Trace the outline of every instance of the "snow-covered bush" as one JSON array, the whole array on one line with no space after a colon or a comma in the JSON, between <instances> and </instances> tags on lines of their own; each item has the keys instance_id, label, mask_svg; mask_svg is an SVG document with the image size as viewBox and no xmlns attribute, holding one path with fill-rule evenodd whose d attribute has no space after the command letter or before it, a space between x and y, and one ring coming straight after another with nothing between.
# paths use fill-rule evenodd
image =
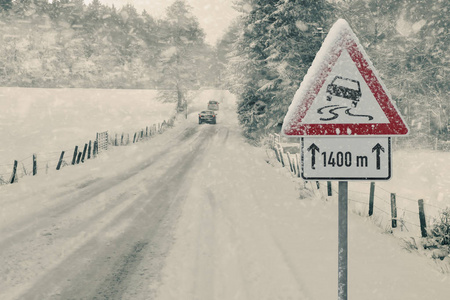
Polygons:
<instances>
[{"instance_id":1,"label":"snow-covered bush","mask_svg":"<svg viewBox=\"0 0 450 300\"><path fill-rule=\"evenodd\" d=\"M450 208L445 208L441 213L438 219L437 219L430 232L432 237L438 244L447 247L449 251L450 249Z\"/></svg>"}]
</instances>

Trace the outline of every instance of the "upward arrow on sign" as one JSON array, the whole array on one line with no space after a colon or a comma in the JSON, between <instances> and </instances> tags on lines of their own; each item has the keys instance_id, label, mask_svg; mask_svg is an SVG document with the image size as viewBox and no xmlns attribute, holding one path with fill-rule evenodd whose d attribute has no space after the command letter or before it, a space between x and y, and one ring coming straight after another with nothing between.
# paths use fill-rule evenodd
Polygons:
<instances>
[{"instance_id":1,"label":"upward arrow on sign","mask_svg":"<svg viewBox=\"0 0 450 300\"><path fill-rule=\"evenodd\" d=\"M408 134L408 128L393 103L385 87L357 38L346 21L341 19L333 25L294 98L285 117L282 130L283 134L291 136L368 136L377 135L381 136L404 135Z\"/></svg>"},{"instance_id":2,"label":"upward arrow on sign","mask_svg":"<svg viewBox=\"0 0 450 300\"><path fill-rule=\"evenodd\" d=\"M312 169L315 169L315 154L316 150L318 153L320 150L314 143L309 147L308 147L307 151L311 151L312 155Z\"/></svg>"},{"instance_id":3,"label":"upward arrow on sign","mask_svg":"<svg viewBox=\"0 0 450 300\"><path fill-rule=\"evenodd\" d=\"M379 170L380 168L380 151L385 152L384 148L378 143L372 148L372 152L376 151L376 158L377 156L376 163L376 169Z\"/></svg>"}]
</instances>

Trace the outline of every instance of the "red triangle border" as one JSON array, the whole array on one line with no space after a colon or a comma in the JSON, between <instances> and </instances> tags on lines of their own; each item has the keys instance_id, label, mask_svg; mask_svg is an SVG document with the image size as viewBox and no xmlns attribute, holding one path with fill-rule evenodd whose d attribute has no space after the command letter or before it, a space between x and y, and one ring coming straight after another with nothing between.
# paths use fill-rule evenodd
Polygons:
<instances>
[{"instance_id":1,"label":"red triangle border","mask_svg":"<svg viewBox=\"0 0 450 300\"><path fill-rule=\"evenodd\" d=\"M288 130L282 130L283 135L294 136L337 136L341 135L346 136L369 136L374 135L381 136L404 135L408 134L408 128L399 114L382 85L378 77L370 66L369 60L365 56L360 50L356 41L348 31L341 33L341 39L331 49L328 53L328 57L321 64L316 81L309 89L303 101L303 107L297 107L297 112L298 120L291 122ZM368 124L364 123L346 124L302 124L301 121L305 116L315 99L344 49L347 51L387 118L390 123L384 123ZM347 25L348 30L352 30Z\"/></svg>"}]
</instances>

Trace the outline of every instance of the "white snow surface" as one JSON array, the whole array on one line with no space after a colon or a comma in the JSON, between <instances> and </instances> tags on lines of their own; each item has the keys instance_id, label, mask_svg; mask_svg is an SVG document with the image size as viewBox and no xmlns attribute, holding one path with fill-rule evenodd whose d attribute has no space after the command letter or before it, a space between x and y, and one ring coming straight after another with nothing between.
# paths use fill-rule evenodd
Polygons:
<instances>
[{"instance_id":1,"label":"white snow surface","mask_svg":"<svg viewBox=\"0 0 450 300\"><path fill-rule=\"evenodd\" d=\"M337 299L337 201L335 195L324 201L323 192L308 190L284 168L275 163L266 150L249 145L241 135L235 111L235 98L226 91L205 90L199 92L189 104L189 117L185 119L179 115L174 127L151 139L125 147L116 147L82 165L64 167L61 171L21 178L17 184L0 186L0 299L238 299ZM445 300L450 293L450 278L440 270L432 260L407 249L401 240L379 228L368 218L349 213L349 299L426 299ZM450 160L448 153L395 152L393 180L382 186L408 195L427 194L443 205L448 202L449 168L445 166ZM217 125L197 124L197 114L212 98L221 101ZM22 114L23 126L33 113L51 111L54 116L71 101L63 98L60 105L38 105ZM118 105L110 110L117 120L124 120ZM79 115L90 115L85 106L72 106ZM144 119L145 110L137 110L134 117ZM90 91L66 90L67 94L80 93L87 95ZM49 128L55 126L50 120L41 120ZM75 123L66 125L62 130L74 129ZM350 182L349 190L362 187ZM25 137L18 146L28 146ZM32 92L27 97L40 97Z\"/></svg>"},{"instance_id":2,"label":"white snow surface","mask_svg":"<svg viewBox=\"0 0 450 300\"><path fill-rule=\"evenodd\" d=\"M118 133L132 134L141 129L168 120L175 112L174 104L157 101L157 90L115 90L93 89L47 89L25 88L0 88L0 176L12 171L13 160L17 160L30 170L32 153L37 154L38 162L40 169L44 167L43 161L51 159L56 162L62 150L66 151L65 157L71 156L75 146L81 147L90 140L95 141L96 133L107 131L111 134Z\"/></svg>"}]
</instances>

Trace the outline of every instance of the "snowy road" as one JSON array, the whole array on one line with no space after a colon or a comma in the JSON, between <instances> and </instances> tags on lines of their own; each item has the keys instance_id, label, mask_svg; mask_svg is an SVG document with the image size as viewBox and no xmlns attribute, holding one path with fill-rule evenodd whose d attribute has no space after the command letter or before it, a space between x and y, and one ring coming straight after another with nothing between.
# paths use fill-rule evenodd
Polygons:
<instances>
[{"instance_id":1,"label":"snowy road","mask_svg":"<svg viewBox=\"0 0 450 300\"><path fill-rule=\"evenodd\" d=\"M337 206L334 200L324 201L310 191L303 190L284 168L271 164L264 150L245 143L237 123L233 98L228 92L206 91L199 94L191 104L189 118L178 120L175 127L146 142L115 148L83 166L68 167L57 173L25 179L18 183L1 188L0 251L0 299L143 299L172 300L185 299L212 300L337 299ZM395 238L385 233L366 219L351 213L349 223L349 299L447 299L450 292L449 278L427 259L409 251ZM216 125L197 125L197 114L211 99L219 99L221 106Z\"/></svg>"},{"instance_id":2,"label":"snowy road","mask_svg":"<svg viewBox=\"0 0 450 300\"><path fill-rule=\"evenodd\" d=\"M158 277L163 257L171 243L170 239L171 231L180 213L180 206L183 202L191 185L194 173L199 172L198 166L213 142L226 143L227 132L226 125L200 126L195 122L196 113L192 113L186 127L167 135L166 139L160 136L161 144L146 153L143 149L125 149L130 157L138 152L140 163L110 165L114 170L106 175L98 169L109 166L100 163L92 169L92 173L80 171L74 185L71 181L62 182L63 188L40 187L20 182L26 190L21 199L12 199L6 203L11 205L2 209L5 226L1 227L1 280L0 298L37 299L121 299L127 293L132 293L136 280L132 282L130 278L142 276L151 281ZM24 211L31 197L35 203L42 201L36 211ZM150 257L150 264L140 270L139 266L144 256ZM14 216L7 217L8 212L12 212ZM13 195L14 186L9 186ZM118 155L118 149L112 156Z\"/></svg>"}]
</instances>

